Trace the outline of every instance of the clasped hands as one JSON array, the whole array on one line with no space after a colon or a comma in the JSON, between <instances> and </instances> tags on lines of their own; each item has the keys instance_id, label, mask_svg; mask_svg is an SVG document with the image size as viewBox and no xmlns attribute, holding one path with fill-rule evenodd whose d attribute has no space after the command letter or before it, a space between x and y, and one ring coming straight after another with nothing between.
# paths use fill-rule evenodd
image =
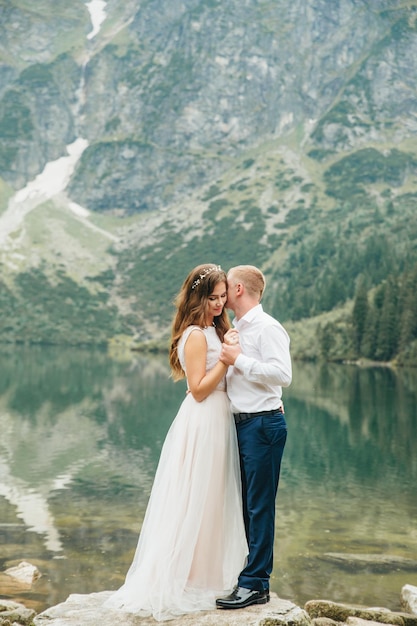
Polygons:
<instances>
[{"instance_id":1,"label":"clasped hands","mask_svg":"<svg viewBox=\"0 0 417 626\"><path fill-rule=\"evenodd\" d=\"M239 341L239 332L235 329L229 329L225 334L219 359L220 361L229 366L234 364L236 359L241 352Z\"/></svg>"}]
</instances>

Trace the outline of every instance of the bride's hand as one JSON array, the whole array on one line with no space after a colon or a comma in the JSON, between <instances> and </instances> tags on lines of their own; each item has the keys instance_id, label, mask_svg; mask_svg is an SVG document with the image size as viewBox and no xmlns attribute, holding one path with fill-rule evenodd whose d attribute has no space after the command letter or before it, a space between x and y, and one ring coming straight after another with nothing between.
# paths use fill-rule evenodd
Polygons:
<instances>
[{"instance_id":1,"label":"bride's hand","mask_svg":"<svg viewBox=\"0 0 417 626\"><path fill-rule=\"evenodd\" d=\"M239 334L237 330L235 329L229 329L225 334L224 338L224 342L229 345L235 345L239 343Z\"/></svg>"}]
</instances>

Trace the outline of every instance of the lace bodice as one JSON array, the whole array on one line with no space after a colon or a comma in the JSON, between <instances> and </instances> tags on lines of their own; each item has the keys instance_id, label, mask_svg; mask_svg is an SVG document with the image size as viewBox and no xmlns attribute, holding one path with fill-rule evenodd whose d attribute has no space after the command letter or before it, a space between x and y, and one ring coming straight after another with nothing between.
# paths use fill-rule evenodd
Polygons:
<instances>
[{"instance_id":1,"label":"lace bodice","mask_svg":"<svg viewBox=\"0 0 417 626\"><path fill-rule=\"evenodd\" d=\"M192 331L203 332L206 338L207 344L206 371L210 371L215 366L218 361L221 348L221 342L214 327L212 326L205 328L193 325L188 327L184 332L178 343L178 354L179 360L184 371L187 375L185 364L184 348L187 340ZM226 380L224 376L215 389L225 391L226 389Z\"/></svg>"}]
</instances>

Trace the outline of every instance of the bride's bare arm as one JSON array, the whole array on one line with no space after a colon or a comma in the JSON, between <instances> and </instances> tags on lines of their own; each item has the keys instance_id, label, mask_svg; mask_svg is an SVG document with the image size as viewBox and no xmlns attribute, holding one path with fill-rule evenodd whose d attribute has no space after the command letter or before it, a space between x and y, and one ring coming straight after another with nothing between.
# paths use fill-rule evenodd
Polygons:
<instances>
[{"instance_id":1,"label":"bride's bare arm","mask_svg":"<svg viewBox=\"0 0 417 626\"><path fill-rule=\"evenodd\" d=\"M209 372L206 372L206 366L207 344L204 334L197 330L191 333L186 342L184 350L188 384L191 393L196 401L200 402L206 398L211 392L215 390L218 384L227 371L227 366L223 363L219 361Z\"/></svg>"}]
</instances>

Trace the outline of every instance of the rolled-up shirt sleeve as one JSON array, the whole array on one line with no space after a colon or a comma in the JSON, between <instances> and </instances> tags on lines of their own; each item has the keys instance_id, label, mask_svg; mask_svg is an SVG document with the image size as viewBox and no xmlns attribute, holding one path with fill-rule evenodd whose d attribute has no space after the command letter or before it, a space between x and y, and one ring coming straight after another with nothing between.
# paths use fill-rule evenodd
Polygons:
<instances>
[{"instance_id":1,"label":"rolled-up shirt sleeve","mask_svg":"<svg viewBox=\"0 0 417 626\"><path fill-rule=\"evenodd\" d=\"M291 384L292 378L292 369L290 353L290 340L288 335L282 326L275 325L266 327L261 333L260 338L260 354L258 358L241 353L237 358L233 366L241 371L247 380L257 383L273 385L278 385L282 387L287 387Z\"/></svg>"}]
</instances>

